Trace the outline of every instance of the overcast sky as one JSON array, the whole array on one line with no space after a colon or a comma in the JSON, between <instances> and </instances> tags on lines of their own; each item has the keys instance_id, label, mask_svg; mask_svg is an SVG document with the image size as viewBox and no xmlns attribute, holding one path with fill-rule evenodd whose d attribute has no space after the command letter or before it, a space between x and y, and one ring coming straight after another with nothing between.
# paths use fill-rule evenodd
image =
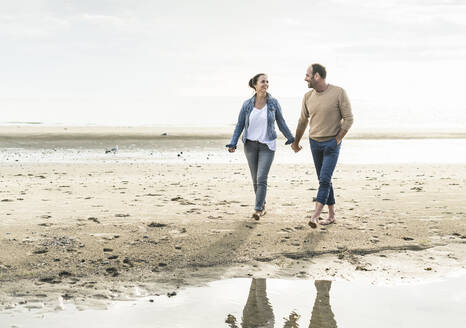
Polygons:
<instances>
[{"instance_id":1,"label":"overcast sky","mask_svg":"<svg viewBox=\"0 0 466 328\"><path fill-rule=\"evenodd\" d=\"M241 100L251 95L246 83L254 73L263 72L269 73L270 92L289 106L285 110L288 115L296 117L302 95L307 91L303 80L306 67L313 62L320 62L328 68L328 81L346 88L356 111L360 108L364 124L370 124L370 111L392 111L399 116L408 108L415 116L427 112L430 119L437 117L435 111L445 110L449 122L455 123L455 115L465 119L464 78L466 74L466 1L440 0L380 0L331 1L295 0L222 1L218 0L181 1L25 0L0 0L0 104L2 111L1 121L35 121L73 123L125 123L129 124L202 123L207 115L212 123L234 122ZM377 119L390 119L388 115Z\"/></svg>"}]
</instances>

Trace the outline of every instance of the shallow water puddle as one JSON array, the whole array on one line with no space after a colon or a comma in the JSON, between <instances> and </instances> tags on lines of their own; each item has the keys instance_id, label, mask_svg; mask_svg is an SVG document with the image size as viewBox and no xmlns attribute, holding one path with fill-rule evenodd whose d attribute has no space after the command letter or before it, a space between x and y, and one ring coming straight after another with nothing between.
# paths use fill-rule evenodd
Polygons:
<instances>
[{"instance_id":1,"label":"shallow water puddle","mask_svg":"<svg viewBox=\"0 0 466 328\"><path fill-rule=\"evenodd\" d=\"M233 154L226 151L224 145L226 141L222 139L214 139L210 140L193 138L180 140L158 140L152 141L144 140L132 145L125 144L125 139L119 141L120 147L117 153L105 153L104 145L86 145L82 146L75 143L61 147L57 147L53 144L39 144L34 147L29 147L30 143L18 146L18 142L14 143L14 148L0 141L0 163L135 163L208 164L240 163L245 164L246 160L241 150ZM454 139L349 139L344 141L339 159L339 164L417 164L421 163L434 164L466 164L466 152L456 151L466 148L466 138ZM312 163L308 140L303 140L301 146L308 148L296 154L291 152L290 147L280 141L277 146L277 151L274 162L282 164Z\"/></svg>"},{"instance_id":2,"label":"shallow water puddle","mask_svg":"<svg viewBox=\"0 0 466 328\"><path fill-rule=\"evenodd\" d=\"M192 327L244 327L374 327L463 327L466 322L466 275L441 281L409 285L387 286L375 286L362 283L320 280L236 279L217 281L202 287L192 287L176 291L177 295L171 297L165 296L146 297L133 301L115 301L105 310L97 310L93 309L80 311L71 303L64 303L64 310L49 312L42 310L15 309L0 313L0 327L181 327L185 328Z\"/></svg>"}]
</instances>

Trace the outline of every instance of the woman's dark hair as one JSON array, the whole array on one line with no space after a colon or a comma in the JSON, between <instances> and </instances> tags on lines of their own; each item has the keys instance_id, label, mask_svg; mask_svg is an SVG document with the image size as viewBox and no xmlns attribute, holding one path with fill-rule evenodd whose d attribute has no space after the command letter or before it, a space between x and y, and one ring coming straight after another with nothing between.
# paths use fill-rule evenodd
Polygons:
<instances>
[{"instance_id":1,"label":"woman's dark hair","mask_svg":"<svg viewBox=\"0 0 466 328\"><path fill-rule=\"evenodd\" d=\"M263 73L260 73L258 74L257 74L252 78L249 80L249 87L253 88L255 90L254 86L256 85L260 76L265 75L267 74Z\"/></svg>"}]
</instances>

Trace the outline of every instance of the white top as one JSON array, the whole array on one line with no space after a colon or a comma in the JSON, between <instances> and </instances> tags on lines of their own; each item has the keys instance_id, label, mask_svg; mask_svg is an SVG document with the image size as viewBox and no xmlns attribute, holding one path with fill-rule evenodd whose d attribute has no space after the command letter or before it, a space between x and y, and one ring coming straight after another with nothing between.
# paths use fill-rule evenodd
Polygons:
<instances>
[{"instance_id":1,"label":"white top","mask_svg":"<svg viewBox=\"0 0 466 328\"><path fill-rule=\"evenodd\" d=\"M252 112L250 113L249 120L249 124L247 132L247 139L253 141L257 141L266 144L270 150L275 151L276 149L276 139L270 141L267 137L267 104L262 109L258 109L254 107Z\"/></svg>"}]
</instances>

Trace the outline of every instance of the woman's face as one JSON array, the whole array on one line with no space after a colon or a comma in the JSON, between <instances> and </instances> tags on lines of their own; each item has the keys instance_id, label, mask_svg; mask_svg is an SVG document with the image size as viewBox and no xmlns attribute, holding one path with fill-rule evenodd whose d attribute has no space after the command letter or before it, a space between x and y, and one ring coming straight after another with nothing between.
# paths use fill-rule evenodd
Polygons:
<instances>
[{"instance_id":1,"label":"woman's face","mask_svg":"<svg viewBox=\"0 0 466 328\"><path fill-rule=\"evenodd\" d=\"M254 86L256 91L257 92L261 92L259 91L265 92L267 91L269 84L268 78L267 75L260 75L258 79L256 85Z\"/></svg>"}]
</instances>

